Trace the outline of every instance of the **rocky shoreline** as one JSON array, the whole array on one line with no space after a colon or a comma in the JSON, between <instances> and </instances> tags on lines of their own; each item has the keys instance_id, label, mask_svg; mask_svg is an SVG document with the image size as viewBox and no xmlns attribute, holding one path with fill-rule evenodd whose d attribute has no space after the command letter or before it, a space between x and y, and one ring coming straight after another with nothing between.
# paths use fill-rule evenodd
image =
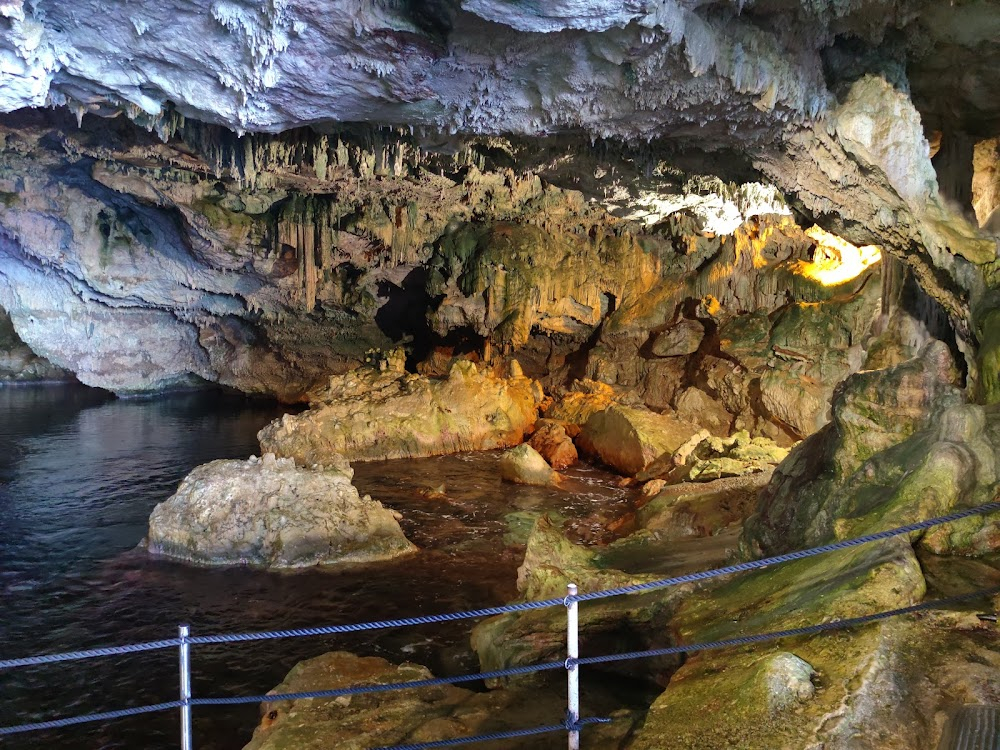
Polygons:
<instances>
[{"instance_id":1,"label":"rocky shoreline","mask_svg":"<svg viewBox=\"0 0 1000 750\"><path fill-rule=\"evenodd\" d=\"M272 456L199 468L151 518L149 548L153 552L202 562L292 566L379 559L414 552L391 512L353 490L348 460L329 446L354 444L352 460L411 452L394 446L428 445L427 454L462 447L477 433L483 447L521 443L498 457L498 476L509 482L559 487L559 475L532 444L568 462L567 440L579 453L617 469L634 491L634 515L609 544L584 546L567 540L560 519L535 514L518 574L519 601L562 596L571 580L588 592L657 579L657 559L682 539L711 538L742 527L738 549L745 559L862 534L991 500L1000 459L1000 411L962 403L954 362L946 346L931 342L914 358L848 377L833 398L832 422L790 450L740 430L718 438L702 424L628 404L629 393L584 380L555 398L514 368L509 381L460 359L444 378L407 375L380 358L351 375L337 377L296 420L294 431L285 417L260 432L263 445L319 445L294 437L303 430L333 436L359 418L379 431L325 439L323 450L286 448L302 462ZM916 649L901 663L894 654L918 628L960 658L989 660L982 645L992 637L986 624L953 612L929 614L924 625L903 619L818 638L623 665L610 673L667 686L641 721L599 740L619 749L737 745L748 748L857 747L856 736L885 725L892 691L915 695L935 709L920 719L922 729L893 744L869 744L868 748L929 748L923 737L941 733L944 683L916 684L915 675L934 663L947 675L950 662L933 649ZM643 649L763 632L901 607L921 601L927 586L914 549L939 554L981 555L998 549L1000 517L974 517L909 540L901 538L724 580L586 604L581 615L581 641L588 653ZM248 748L324 747L326 732L356 732L372 741L437 740L506 725L461 719L455 707L498 701L522 718L532 713L516 707L547 695L546 679L524 676L492 684L486 695L444 690L441 717L404 699L361 704L333 701L329 708L265 705L265 718ZM562 612L539 611L490 617L473 628L470 641L484 671L560 658L565 644ZM331 654L295 669L280 689L326 687L332 663L354 663L350 654ZM1000 688L986 673L974 670L949 685L947 695L985 696ZM267 472L285 476L287 501L269 500ZM726 721L700 722L696 706L724 703ZM393 425L389 399L407 399L402 421ZM386 678L419 667L378 662ZM420 418L419 400L448 419ZM510 405L519 403L523 422L511 428ZM258 509L238 510L246 500L257 495L265 504ZM344 491L357 509L340 511ZM306 463L322 455L332 468ZM383 383L366 401L368 383ZM268 519L281 516L280 532Z\"/></svg>"}]
</instances>

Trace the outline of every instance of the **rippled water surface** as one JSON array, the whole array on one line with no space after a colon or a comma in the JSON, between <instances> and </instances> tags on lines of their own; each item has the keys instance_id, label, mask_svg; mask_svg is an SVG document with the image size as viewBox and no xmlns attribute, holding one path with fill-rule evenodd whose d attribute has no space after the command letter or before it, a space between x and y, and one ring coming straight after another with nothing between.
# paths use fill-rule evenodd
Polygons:
<instances>
[{"instance_id":1,"label":"rippled water surface","mask_svg":"<svg viewBox=\"0 0 1000 750\"><path fill-rule=\"evenodd\" d=\"M578 539L597 539L606 523L627 513L631 498L613 476L593 469L573 470L562 490L522 488L501 484L495 472L496 453L356 465L356 486L404 514L404 530L422 551L401 561L352 568L279 574L237 568L203 569L150 558L135 548L145 534L149 511L172 493L180 479L195 466L215 458L243 458L258 451L256 430L283 411L276 405L208 393L135 401L114 400L84 387L0 388L0 656L4 658L172 637L178 623L188 622L196 634L294 627L433 613L497 604L515 597L514 581L523 550L513 545L520 512L551 508L566 514L568 527ZM424 663L440 673L476 670L468 645L468 622L451 625L343 636L195 648L194 691L197 695L255 694L272 688L297 661L335 648ZM176 652L158 652L0 672L1 726L176 699ZM177 748L177 717L171 713L0 739L2 748ZM195 711L196 746L201 750L234 750L246 744L257 720L257 706Z\"/></svg>"}]
</instances>

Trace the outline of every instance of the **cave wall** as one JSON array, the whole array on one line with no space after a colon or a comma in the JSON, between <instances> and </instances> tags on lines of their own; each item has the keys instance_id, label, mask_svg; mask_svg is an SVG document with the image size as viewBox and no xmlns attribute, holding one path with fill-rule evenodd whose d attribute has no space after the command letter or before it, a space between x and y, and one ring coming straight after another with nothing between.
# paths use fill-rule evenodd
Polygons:
<instances>
[{"instance_id":1,"label":"cave wall","mask_svg":"<svg viewBox=\"0 0 1000 750\"><path fill-rule=\"evenodd\" d=\"M22 113L5 119L0 157L1 301L26 344L87 383L127 394L213 383L294 401L335 373L358 366L373 349L404 348L409 367L431 375L445 372L453 355L491 362L513 357L554 392L583 377L610 383L651 409L678 411L720 433L743 428L789 443L826 423L833 385L862 366L878 321L893 312L882 302L882 273L877 266L829 287L815 273L821 259L841 258L819 235L802 231L775 188L688 174L668 162L669 151L563 137L533 141L493 138L448 139L434 144L399 129L361 127L238 137L216 126L187 122L165 142L124 119L85 118L82 126L63 114Z\"/></svg>"}]
</instances>

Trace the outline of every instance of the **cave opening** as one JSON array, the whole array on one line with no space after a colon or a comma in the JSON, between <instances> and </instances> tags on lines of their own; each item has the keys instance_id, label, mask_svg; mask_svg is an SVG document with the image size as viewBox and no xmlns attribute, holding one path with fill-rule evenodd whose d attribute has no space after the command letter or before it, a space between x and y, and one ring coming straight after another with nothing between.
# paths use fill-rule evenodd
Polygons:
<instances>
[{"instance_id":1,"label":"cave opening","mask_svg":"<svg viewBox=\"0 0 1000 750\"><path fill-rule=\"evenodd\" d=\"M486 338L469 326L459 326L451 328L443 335L435 331L428 320L428 315L439 301L432 297L427 291L428 270L421 265L408 272L398 284L384 279L378 283L378 297L383 301L375 315L375 322L381 332L393 342L403 347L406 353L406 367L409 372L417 372L418 365L428 360L434 352L438 351L445 355L458 357L474 355L479 359L483 356Z\"/></svg>"}]
</instances>

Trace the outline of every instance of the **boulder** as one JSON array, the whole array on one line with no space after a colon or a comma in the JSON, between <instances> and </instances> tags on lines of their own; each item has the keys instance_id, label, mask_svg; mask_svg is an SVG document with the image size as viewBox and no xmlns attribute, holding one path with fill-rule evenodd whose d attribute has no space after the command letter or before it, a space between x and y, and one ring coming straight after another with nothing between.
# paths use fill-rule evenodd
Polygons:
<instances>
[{"instance_id":1,"label":"boulder","mask_svg":"<svg viewBox=\"0 0 1000 750\"><path fill-rule=\"evenodd\" d=\"M578 452L564 424L550 419L543 419L538 422L536 430L529 441L529 445L541 455L553 469L559 470L569 467L578 461Z\"/></svg>"},{"instance_id":2,"label":"boulder","mask_svg":"<svg viewBox=\"0 0 1000 750\"><path fill-rule=\"evenodd\" d=\"M675 399L674 409L677 417L707 430L712 434L718 436L729 436L734 418L721 403L700 389L691 387L685 390Z\"/></svg>"},{"instance_id":3,"label":"boulder","mask_svg":"<svg viewBox=\"0 0 1000 750\"><path fill-rule=\"evenodd\" d=\"M601 382L587 379L574 381L570 391L565 394L544 412L546 418L576 425L584 425L593 414L604 410L617 401L616 393L612 387Z\"/></svg>"},{"instance_id":4,"label":"boulder","mask_svg":"<svg viewBox=\"0 0 1000 750\"><path fill-rule=\"evenodd\" d=\"M705 331L704 326L696 320L682 319L675 324L655 337L651 347L652 355L659 357L667 357L689 355L697 351L704 337Z\"/></svg>"},{"instance_id":5,"label":"boulder","mask_svg":"<svg viewBox=\"0 0 1000 750\"><path fill-rule=\"evenodd\" d=\"M244 564L272 568L295 568L325 564L387 560L416 550L400 531L398 515L367 496L361 497L351 483L352 471L342 459L330 467L297 468L291 459L278 459L269 454L260 459L214 461L197 468L184 479L173 496L155 507L150 517L146 544L150 553L208 565Z\"/></svg>"},{"instance_id":6,"label":"boulder","mask_svg":"<svg viewBox=\"0 0 1000 750\"><path fill-rule=\"evenodd\" d=\"M332 455L342 455L352 462L438 455L456 452L502 448L520 444L535 423L542 394L540 384L518 373L506 379L478 369L473 362L462 360L454 362L446 379L433 379L404 372L401 362L387 368L366 367L331 378L327 387L312 395L310 409L298 415L286 415L265 427L258 435L263 450L292 458L305 465L324 462Z\"/></svg>"},{"instance_id":7,"label":"boulder","mask_svg":"<svg viewBox=\"0 0 1000 750\"><path fill-rule=\"evenodd\" d=\"M549 725L561 719L566 702L557 690L502 690L479 692L448 684L422 689L367 693L335 698L272 701L261 704L261 720L245 750L366 750L373 747L440 741L488 733ZM380 657L363 657L338 650L298 663L271 693L283 694L345 688L350 686L408 682L434 678L426 667L412 663L394 664ZM619 747L637 718L626 712L615 712L620 721L602 727L588 727L588 739L601 747ZM540 746L536 738L504 740L504 747L513 750L532 750ZM619 709L599 689L588 696L596 699L601 712Z\"/></svg>"},{"instance_id":8,"label":"boulder","mask_svg":"<svg viewBox=\"0 0 1000 750\"><path fill-rule=\"evenodd\" d=\"M599 460L617 471L630 476L636 475L664 454L672 454L698 431L698 427L675 417L646 410L616 405L594 414L588 420L577 441L578 446L584 453Z\"/></svg>"},{"instance_id":9,"label":"boulder","mask_svg":"<svg viewBox=\"0 0 1000 750\"><path fill-rule=\"evenodd\" d=\"M811 665L793 654L784 651L771 656L763 662L762 669L767 690L768 706L772 713L778 713L810 700L815 696L816 688L812 679L818 675Z\"/></svg>"},{"instance_id":10,"label":"boulder","mask_svg":"<svg viewBox=\"0 0 1000 750\"><path fill-rule=\"evenodd\" d=\"M503 453L498 461L499 472L502 480L518 484L538 486L550 486L558 483L561 478L537 451L528 444L523 444Z\"/></svg>"}]
</instances>

